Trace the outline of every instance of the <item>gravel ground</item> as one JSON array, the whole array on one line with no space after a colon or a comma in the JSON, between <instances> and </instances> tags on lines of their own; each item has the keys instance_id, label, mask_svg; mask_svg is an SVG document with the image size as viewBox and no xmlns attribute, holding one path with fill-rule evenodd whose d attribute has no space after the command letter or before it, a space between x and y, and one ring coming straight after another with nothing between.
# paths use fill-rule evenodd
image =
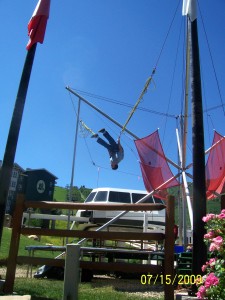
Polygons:
<instances>
[{"instance_id":1,"label":"gravel ground","mask_svg":"<svg viewBox=\"0 0 225 300\"><path fill-rule=\"evenodd\" d=\"M140 297L141 298L147 298L152 297L159 298L163 297L164 293L162 285L142 285L139 279L129 279L117 278L106 276L98 276L100 275L94 277L92 281L92 285L95 287L112 286L114 290L124 292L128 292L129 294L133 294Z\"/></svg>"},{"instance_id":2,"label":"gravel ground","mask_svg":"<svg viewBox=\"0 0 225 300\"><path fill-rule=\"evenodd\" d=\"M17 268L16 269L16 277L26 277L27 273L27 268L25 267L19 267ZM6 267L2 267L1 265L0 270L0 278L3 277L1 278L5 278L6 272Z\"/></svg>"}]
</instances>

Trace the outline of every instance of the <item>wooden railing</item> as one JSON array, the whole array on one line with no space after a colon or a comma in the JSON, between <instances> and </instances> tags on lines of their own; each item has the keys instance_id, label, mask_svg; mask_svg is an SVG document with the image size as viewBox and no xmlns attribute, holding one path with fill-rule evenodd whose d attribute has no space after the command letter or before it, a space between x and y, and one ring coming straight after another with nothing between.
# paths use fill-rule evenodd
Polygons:
<instances>
[{"instance_id":1,"label":"wooden railing","mask_svg":"<svg viewBox=\"0 0 225 300\"><path fill-rule=\"evenodd\" d=\"M157 241L164 241L164 261L163 265L142 264L111 262L104 262L80 261L80 267L92 270L103 270L135 272L146 274L162 275L166 278L171 277L171 284L166 284L166 280L164 280L164 286L165 300L171 300L174 296L174 285L173 287L174 270L174 196L169 196L165 205L159 204L112 204L107 206L107 210L136 211L153 211L166 209L166 218L165 233L143 232L117 232L69 230L50 229L25 228L21 225L24 210L28 208L63 209L76 210L80 209L85 210L105 210L105 204L92 204L70 203L61 202L31 201L24 201L24 195L18 195L15 211L13 218L13 224L10 248L7 267L6 279L3 291L10 294L13 290L17 263L21 263L41 265L46 264L46 265L65 266L65 260L61 258L57 259L23 256L18 256L19 243L21 234L26 235L54 236L65 237L82 238L108 240L122 240Z\"/></svg>"}]
</instances>

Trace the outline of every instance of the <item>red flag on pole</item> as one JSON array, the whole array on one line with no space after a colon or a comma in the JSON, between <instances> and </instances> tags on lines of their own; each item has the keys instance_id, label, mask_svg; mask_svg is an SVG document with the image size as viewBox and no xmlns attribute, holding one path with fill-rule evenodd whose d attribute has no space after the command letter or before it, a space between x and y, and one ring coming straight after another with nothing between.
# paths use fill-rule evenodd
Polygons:
<instances>
[{"instance_id":1,"label":"red flag on pole","mask_svg":"<svg viewBox=\"0 0 225 300\"><path fill-rule=\"evenodd\" d=\"M28 24L28 35L30 38L26 48L29 51L32 46L32 45L38 42L43 43L46 27L50 9L50 0L39 0L39 1L30 20Z\"/></svg>"}]
</instances>

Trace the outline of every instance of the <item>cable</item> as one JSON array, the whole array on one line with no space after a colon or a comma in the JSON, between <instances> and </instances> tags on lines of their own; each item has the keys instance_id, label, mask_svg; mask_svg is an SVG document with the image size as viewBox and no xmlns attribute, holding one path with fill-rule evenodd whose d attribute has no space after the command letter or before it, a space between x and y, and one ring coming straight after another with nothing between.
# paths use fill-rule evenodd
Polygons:
<instances>
[{"instance_id":1,"label":"cable","mask_svg":"<svg viewBox=\"0 0 225 300\"><path fill-rule=\"evenodd\" d=\"M177 64L179 48L179 46L181 38L181 34L182 26L180 26L180 30L177 42L177 46L176 50L175 59L174 67L172 75L172 80L170 90L168 102L166 113L167 116L168 114L168 112L169 110L172 97L172 93L174 84L175 76L175 72ZM163 126L164 128L162 140L162 144L164 141L165 135L166 133L167 117L165 119L165 126ZM183 22L182 18L181 21L182 22Z\"/></svg>"},{"instance_id":2,"label":"cable","mask_svg":"<svg viewBox=\"0 0 225 300\"><path fill-rule=\"evenodd\" d=\"M117 172L124 174L125 174L138 177L141 178L142 178L142 175L140 175L129 172L122 171L117 169ZM111 171L111 168L107 167L104 167L100 165L96 164L94 164L94 166L99 168Z\"/></svg>"},{"instance_id":3,"label":"cable","mask_svg":"<svg viewBox=\"0 0 225 300\"><path fill-rule=\"evenodd\" d=\"M165 38L161 48L160 52L156 61L155 67L154 67L150 76L147 80L141 93L141 94L136 103L132 108L132 110L125 123L121 131L121 133L124 132L125 129L130 120L138 106L143 98L144 94L146 93L151 82L156 71L156 68L158 64L165 46L167 40L173 24L179 5L179 1L174 14ZM92 96L93 96L93 94L89 94ZM176 116L172 116L175 117L176 119ZM78 91L80 92L79 89Z\"/></svg>"},{"instance_id":4,"label":"cable","mask_svg":"<svg viewBox=\"0 0 225 300\"><path fill-rule=\"evenodd\" d=\"M155 70L157 66L161 57L163 51L167 40L171 29L177 13L178 9L180 5L179 1L178 0L178 4L177 6L171 22L167 33L163 44L161 48L161 50L159 54L158 58L156 62L155 68Z\"/></svg>"},{"instance_id":5,"label":"cable","mask_svg":"<svg viewBox=\"0 0 225 300\"><path fill-rule=\"evenodd\" d=\"M198 5L200 14L203 27L203 28L205 35L208 48L210 56L213 69L216 82L218 90L219 96L221 103L220 107L221 106L222 107L224 116L225 116L225 111L223 102L222 97L220 86L218 80L217 74L215 68L214 62L211 50L209 43L208 37L206 31L205 27L204 22L201 11L199 4Z\"/></svg>"},{"instance_id":6,"label":"cable","mask_svg":"<svg viewBox=\"0 0 225 300\"><path fill-rule=\"evenodd\" d=\"M131 104L121 101L106 97L98 95L85 91L74 88L71 88L74 90L86 96L87 96L104 101L115 104L122 106L128 107L130 108L134 107ZM139 110L152 113L158 115L164 116L172 118L176 118L177 116L178 115L167 114L160 112L152 110L140 106L136 109Z\"/></svg>"}]
</instances>

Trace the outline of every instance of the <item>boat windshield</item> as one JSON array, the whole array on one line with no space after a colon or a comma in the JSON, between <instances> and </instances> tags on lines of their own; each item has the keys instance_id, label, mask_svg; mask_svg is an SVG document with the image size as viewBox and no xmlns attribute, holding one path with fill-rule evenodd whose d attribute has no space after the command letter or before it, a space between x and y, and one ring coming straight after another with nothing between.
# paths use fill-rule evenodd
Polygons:
<instances>
[{"instance_id":1,"label":"boat windshield","mask_svg":"<svg viewBox=\"0 0 225 300\"><path fill-rule=\"evenodd\" d=\"M94 202L106 202L107 200L107 193L109 192L105 191L98 191L96 196L94 200Z\"/></svg>"},{"instance_id":2,"label":"boat windshield","mask_svg":"<svg viewBox=\"0 0 225 300\"><path fill-rule=\"evenodd\" d=\"M91 192L87 198L86 197L85 203L90 202L92 202L93 199L96 194L96 192Z\"/></svg>"}]
</instances>

